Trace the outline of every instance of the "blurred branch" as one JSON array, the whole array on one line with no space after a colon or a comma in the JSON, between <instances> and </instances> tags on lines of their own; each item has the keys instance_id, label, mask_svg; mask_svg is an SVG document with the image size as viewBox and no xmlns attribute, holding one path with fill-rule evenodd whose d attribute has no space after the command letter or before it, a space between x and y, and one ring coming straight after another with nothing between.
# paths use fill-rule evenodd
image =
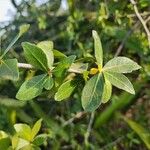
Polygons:
<instances>
[{"instance_id":1,"label":"blurred branch","mask_svg":"<svg viewBox=\"0 0 150 150\"><path fill-rule=\"evenodd\" d=\"M147 26L145 21L144 20L141 16L139 12L135 1L134 0L130 0L131 4L133 5L136 16L137 16L144 28L148 38L149 47L150 49L150 32Z\"/></svg>"},{"instance_id":2,"label":"blurred branch","mask_svg":"<svg viewBox=\"0 0 150 150\"><path fill-rule=\"evenodd\" d=\"M95 115L95 111L94 110L91 114L90 119L87 130L85 134L85 145L87 145L88 147L89 142L89 138L92 128L92 127L94 120Z\"/></svg>"},{"instance_id":3,"label":"blurred branch","mask_svg":"<svg viewBox=\"0 0 150 150\"><path fill-rule=\"evenodd\" d=\"M139 26L140 22L138 21L127 33L119 46L115 54L115 58L116 57L119 55L120 55L121 52L128 38L132 33L134 30L135 29Z\"/></svg>"}]
</instances>

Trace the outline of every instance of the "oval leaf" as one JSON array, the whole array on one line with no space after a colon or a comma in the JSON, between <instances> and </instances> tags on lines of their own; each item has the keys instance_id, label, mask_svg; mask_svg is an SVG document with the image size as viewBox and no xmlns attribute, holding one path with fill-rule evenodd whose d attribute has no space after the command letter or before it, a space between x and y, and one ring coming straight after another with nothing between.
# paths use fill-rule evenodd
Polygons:
<instances>
[{"instance_id":1,"label":"oval leaf","mask_svg":"<svg viewBox=\"0 0 150 150\"><path fill-rule=\"evenodd\" d=\"M19 76L19 71L17 65L18 61L17 63L17 59L9 59L5 60L1 60L0 65L0 77L3 79L18 80Z\"/></svg>"},{"instance_id":2,"label":"oval leaf","mask_svg":"<svg viewBox=\"0 0 150 150\"><path fill-rule=\"evenodd\" d=\"M30 100L36 97L41 94L43 88L43 84L46 76L44 73L43 75L39 75L34 77L31 79L24 82L20 88L16 96L17 99L22 100Z\"/></svg>"},{"instance_id":3,"label":"oval leaf","mask_svg":"<svg viewBox=\"0 0 150 150\"><path fill-rule=\"evenodd\" d=\"M111 84L115 86L120 89L124 90L132 94L135 94L135 92L132 84L127 77L122 74L113 72L104 72L104 74L105 78L109 80Z\"/></svg>"},{"instance_id":4,"label":"oval leaf","mask_svg":"<svg viewBox=\"0 0 150 150\"><path fill-rule=\"evenodd\" d=\"M28 62L36 68L41 70L48 71L50 69L48 63L47 57L46 55L41 48L40 48L34 44L28 43L29 42L26 42L22 43L22 44L24 51L25 57Z\"/></svg>"},{"instance_id":5,"label":"oval leaf","mask_svg":"<svg viewBox=\"0 0 150 150\"><path fill-rule=\"evenodd\" d=\"M92 31L92 35L94 39L94 46L95 56L97 63L100 67L101 69L103 65L103 51L101 41L99 37L97 32L94 30Z\"/></svg>"},{"instance_id":6,"label":"oval leaf","mask_svg":"<svg viewBox=\"0 0 150 150\"><path fill-rule=\"evenodd\" d=\"M52 69L53 63L54 61L54 57L52 49L53 51L53 42L51 41L43 41L37 44L37 46L43 50L43 51L46 55L48 63L49 68Z\"/></svg>"},{"instance_id":7,"label":"oval leaf","mask_svg":"<svg viewBox=\"0 0 150 150\"><path fill-rule=\"evenodd\" d=\"M81 96L82 104L83 108L87 111L93 111L97 109L101 103L102 98L103 88L104 80L102 74L98 74L94 76L86 83L86 84L82 92L82 98Z\"/></svg>"},{"instance_id":8,"label":"oval leaf","mask_svg":"<svg viewBox=\"0 0 150 150\"><path fill-rule=\"evenodd\" d=\"M137 63L128 58L124 57L116 57L107 62L103 69L103 71L110 71L120 73L129 73L135 70L137 70L141 68Z\"/></svg>"},{"instance_id":9,"label":"oval leaf","mask_svg":"<svg viewBox=\"0 0 150 150\"><path fill-rule=\"evenodd\" d=\"M70 97L70 96L76 87L75 81L71 80L67 80L69 81L64 82L59 88L56 94L55 95L55 100L57 101L61 101L69 97Z\"/></svg>"}]
</instances>

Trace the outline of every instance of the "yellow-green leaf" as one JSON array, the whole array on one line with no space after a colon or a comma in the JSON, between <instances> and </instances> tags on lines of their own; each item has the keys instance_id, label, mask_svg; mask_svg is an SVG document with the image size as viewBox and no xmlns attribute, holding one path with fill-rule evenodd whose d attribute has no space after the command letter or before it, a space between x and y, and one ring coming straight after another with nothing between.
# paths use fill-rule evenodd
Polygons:
<instances>
[{"instance_id":1,"label":"yellow-green leaf","mask_svg":"<svg viewBox=\"0 0 150 150\"><path fill-rule=\"evenodd\" d=\"M103 51L101 41L99 37L97 32L94 30L92 31L92 35L94 39L94 46L95 56L97 63L100 67L101 69L103 65Z\"/></svg>"},{"instance_id":2,"label":"yellow-green leaf","mask_svg":"<svg viewBox=\"0 0 150 150\"><path fill-rule=\"evenodd\" d=\"M35 136L36 136L39 131L41 127L41 125L42 119L39 119L34 125L31 131L31 140L33 140Z\"/></svg>"}]
</instances>

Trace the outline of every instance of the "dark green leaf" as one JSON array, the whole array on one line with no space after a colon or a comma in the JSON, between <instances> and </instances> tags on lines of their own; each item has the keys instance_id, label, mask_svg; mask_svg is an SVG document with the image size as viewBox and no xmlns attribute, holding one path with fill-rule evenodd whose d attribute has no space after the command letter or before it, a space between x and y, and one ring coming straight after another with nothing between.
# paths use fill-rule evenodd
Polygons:
<instances>
[{"instance_id":1,"label":"dark green leaf","mask_svg":"<svg viewBox=\"0 0 150 150\"><path fill-rule=\"evenodd\" d=\"M103 75L101 74L97 74L94 76L88 81L87 82L82 92L82 98L81 96L82 104L83 108L87 111L92 111L96 110L99 106L101 104L103 91L104 83Z\"/></svg>"},{"instance_id":2,"label":"dark green leaf","mask_svg":"<svg viewBox=\"0 0 150 150\"><path fill-rule=\"evenodd\" d=\"M36 97L41 94L43 87L44 82L45 80L46 74L44 74L36 76L31 79L24 82L20 88L16 96L17 99L22 100L30 100Z\"/></svg>"},{"instance_id":3,"label":"dark green leaf","mask_svg":"<svg viewBox=\"0 0 150 150\"><path fill-rule=\"evenodd\" d=\"M40 48L34 44L28 43L29 42L26 42L22 43L22 44L24 51L25 57L28 62L36 68L41 70L48 71L50 69L48 63L47 57L46 55L41 48Z\"/></svg>"}]
</instances>

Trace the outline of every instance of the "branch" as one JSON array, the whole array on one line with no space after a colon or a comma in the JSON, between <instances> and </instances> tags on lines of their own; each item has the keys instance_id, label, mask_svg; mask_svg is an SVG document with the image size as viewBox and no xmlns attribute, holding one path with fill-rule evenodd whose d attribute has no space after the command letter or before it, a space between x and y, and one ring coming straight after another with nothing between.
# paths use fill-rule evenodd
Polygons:
<instances>
[{"instance_id":1,"label":"branch","mask_svg":"<svg viewBox=\"0 0 150 150\"><path fill-rule=\"evenodd\" d=\"M33 69L35 68L30 64L23 63L19 63L17 64L18 68Z\"/></svg>"},{"instance_id":2,"label":"branch","mask_svg":"<svg viewBox=\"0 0 150 150\"><path fill-rule=\"evenodd\" d=\"M23 63L19 63L17 64L18 68L31 69L35 69L31 64ZM76 73L81 74L81 72L72 68L71 66L68 70L68 72L72 73Z\"/></svg>"},{"instance_id":3,"label":"branch","mask_svg":"<svg viewBox=\"0 0 150 150\"><path fill-rule=\"evenodd\" d=\"M149 49L150 47L150 32L147 26L145 21L144 20L141 16L139 12L135 1L134 0L130 0L130 1L134 8L135 13L138 18L143 26L147 35L148 39Z\"/></svg>"},{"instance_id":4,"label":"branch","mask_svg":"<svg viewBox=\"0 0 150 150\"><path fill-rule=\"evenodd\" d=\"M124 38L116 51L115 56L116 58L119 54L120 55L121 52L129 36L132 34L133 30L137 28L139 24L139 20L126 34Z\"/></svg>"},{"instance_id":5,"label":"branch","mask_svg":"<svg viewBox=\"0 0 150 150\"><path fill-rule=\"evenodd\" d=\"M94 121L95 113L95 111L91 113L90 119L87 130L85 134L85 145L87 145L88 147L89 141L89 137L92 129L92 125Z\"/></svg>"}]
</instances>

